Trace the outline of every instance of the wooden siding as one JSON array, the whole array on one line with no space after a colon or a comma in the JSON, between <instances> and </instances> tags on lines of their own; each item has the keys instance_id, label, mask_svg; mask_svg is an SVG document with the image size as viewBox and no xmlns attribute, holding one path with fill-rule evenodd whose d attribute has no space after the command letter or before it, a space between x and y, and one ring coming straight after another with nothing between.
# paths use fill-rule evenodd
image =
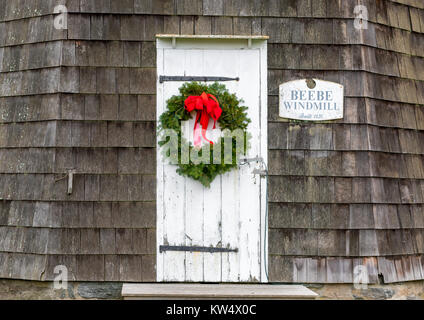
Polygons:
<instances>
[{"instance_id":1,"label":"wooden siding","mask_svg":"<svg viewBox=\"0 0 424 320\"><path fill-rule=\"evenodd\" d=\"M53 29L53 9L58 0L0 0L0 277L42 280L52 280L54 265L66 264L74 281L153 281L156 277L155 140L156 123L155 92L155 33L268 35L269 89L269 262L270 280L276 282L352 283L353 268L359 264L367 265L372 283L382 274L386 283L424 278L424 4L422 0L281 0L277 1L241 0L62 0L69 10L68 31ZM325 123L292 123L278 118L278 84L303 77L313 77L342 83L345 87L345 118ZM369 9L369 29L358 31L353 26L353 8L359 2ZM76 168L73 195L66 195L66 180L60 180L69 168Z\"/></svg>"}]
</instances>

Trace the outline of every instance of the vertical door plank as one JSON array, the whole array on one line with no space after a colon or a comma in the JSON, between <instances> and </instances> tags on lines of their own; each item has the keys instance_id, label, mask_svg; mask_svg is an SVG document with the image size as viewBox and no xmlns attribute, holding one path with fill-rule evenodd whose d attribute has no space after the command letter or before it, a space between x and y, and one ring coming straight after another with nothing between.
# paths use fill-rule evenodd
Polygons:
<instances>
[{"instance_id":1,"label":"vertical door plank","mask_svg":"<svg viewBox=\"0 0 424 320\"><path fill-rule=\"evenodd\" d=\"M160 152L160 148L157 148L157 194L156 192L157 198L156 204L157 208L157 219L156 223L157 233L157 242L156 255L157 253L156 267L157 281L160 282L164 281L164 262L163 255L159 251L159 245L164 244L164 232L163 228L164 224L164 218L163 216L164 210L163 206L164 202L164 182L163 161L162 156ZM159 120L160 115L163 113L165 104L164 103L164 85L157 82L157 120ZM163 74L164 60L164 49L157 49L157 70L158 76Z\"/></svg>"},{"instance_id":2,"label":"vertical door plank","mask_svg":"<svg viewBox=\"0 0 424 320\"><path fill-rule=\"evenodd\" d=\"M186 200L187 206L185 211L186 219L185 231L186 235L186 244L194 246L204 246L204 240L203 228L204 224L204 210L203 187L200 183L189 178L185 177L185 181L186 193ZM204 253L196 252L186 252L186 281L195 281L199 282L204 281ZM203 67L204 54L203 50L180 50L185 52L185 57L180 63L185 65L183 74L194 76L203 74ZM193 132L196 114L193 112L193 119L190 119L188 128L190 137L190 141L193 141Z\"/></svg>"},{"instance_id":3,"label":"vertical door plank","mask_svg":"<svg viewBox=\"0 0 424 320\"><path fill-rule=\"evenodd\" d=\"M233 187L223 183L222 177L218 177L213 182L210 189L204 189L204 196L205 202L204 213L205 221L204 225L205 245L217 247L226 246L222 238L223 213L222 192L226 192ZM208 76L238 77L238 71L237 50L205 50L205 57L204 61L205 71ZM222 257L229 254L215 253L210 254L206 254L204 259L206 268L205 269L205 281L210 282L216 282L223 281L222 262ZM231 81L224 83L230 92L237 92L238 82ZM235 201L229 202L225 204L229 210L234 210L235 206ZM237 246L237 243L233 243L233 248Z\"/></svg>"},{"instance_id":4,"label":"vertical door plank","mask_svg":"<svg viewBox=\"0 0 424 320\"><path fill-rule=\"evenodd\" d=\"M238 207L240 198L239 194L234 192L234 188L238 189L238 174L232 172L227 175L221 177L215 181L213 187L215 191L205 191L205 199L212 198L215 204L219 204L219 208L215 205L208 208L208 214L204 216L208 218L208 222L204 225L209 229L205 229L205 237L209 245L213 245L213 238L220 238L220 245L224 247L235 248L239 248L238 229L239 222ZM209 50L205 55L205 68L210 76L239 77L238 72L240 68L238 58L239 50ZM224 253L206 256L205 265L210 265L214 267L209 270L208 281L217 281L219 276L223 282L231 282L238 281L239 277L239 257L238 253ZM232 81L224 83L229 91L241 98L238 86L238 82ZM220 185L218 189L218 181Z\"/></svg>"},{"instance_id":5,"label":"vertical door plank","mask_svg":"<svg viewBox=\"0 0 424 320\"><path fill-rule=\"evenodd\" d=\"M164 219L164 244L175 245L185 245L185 184L184 180L177 174L175 166L164 162L163 167L164 191L163 213ZM164 253L164 281L181 281L185 279L185 252L178 252L169 251ZM185 52L180 50L164 49L164 73L167 75L179 75L184 72L184 63L180 63L184 60ZM178 93L179 84L174 82L164 82L164 108L166 108L166 101L172 96Z\"/></svg>"},{"instance_id":6,"label":"vertical door plank","mask_svg":"<svg viewBox=\"0 0 424 320\"><path fill-rule=\"evenodd\" d=\"M260 115L260 155L268 166L268 101L267 97L268 91L267 72L268 74L267 55L267 44L265 41L260 49L260 107L259 111ZM261 179L260 192L261 215L260 228L260 258L261 282L268 282L268 235L268 218L267 211L268 201L267 197L268 187L267 183L268 179Z\"/></svg>"},{"instance_id":7,"label":"vertical door plank","mask_svg":"<svg viewBox=\"0 0 424 320\"><path fill-rule=\"evenodd\" d=\"M204 238L204 246L220 247L222 245L221 236L221 180L218 176L212 183L210 189L204 189L204 222L203 226ZM221 253L206 253L204 256L204 281L209 282L221 282Z\"/></svg>"},{"instance_id":8,"label":"vertical door plank","mask_svg":"<svg viewBox=\"0 0 424 320\"><path fill-rule=\"evenodd\" d=\"M252 174L253 169L258 167L258 163L241 167L240 172L240 194L243 200L240 203L240 215L241 219L240 230L240 277L241 281L260 281L260 217L261 213L260 206L260 176ZM240 85L239 91L248 107L248 114L251 120L247 131L252 135L251 142L251 146L248 153L248 158L252 158L260 155L260 115L259 111L260 91L259 81L260 77L259 50L249 50L245 52L239 52L240 70L239 69ZM256 79L256 81L251 80Z\"/></svg>"},{"instance_id":9,"label":"vertical door plank","mask_svg":"<svg viewBox=\"0 0 424 320\"><path fill-rule=\"evenodd\" d=\"M222 204L222 225L221 229L222 235L222 245L225 247L241 249L239 224L240 220L240 198L239 187L240 183L239 176L239 171L237 170L222 175L222 184L224 189L221 194ZM240 273L240 257L239 252L235 253L222 253L222 282L238 282Z\"/></svg>"}]
</instances>

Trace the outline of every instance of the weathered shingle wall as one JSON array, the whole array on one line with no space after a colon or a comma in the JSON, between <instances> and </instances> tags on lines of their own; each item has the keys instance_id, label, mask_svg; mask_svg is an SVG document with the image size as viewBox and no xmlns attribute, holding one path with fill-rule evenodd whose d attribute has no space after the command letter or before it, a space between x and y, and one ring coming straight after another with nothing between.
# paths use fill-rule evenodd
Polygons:
<instances>
[{"instance_id":1,"label":"weathered shingle wall","mask_svg":"<svg viewBox=\"0 0 424 320\"><path fill-rule=\"evenodd\" d=\"M58 1L43 2L43 9L35 1L24 3L31 9L23 10L17 3L22 1L3 1L0 6L3 20L0 24L1 35L0 68L2 75L0 82L0 197L1 217L0 236L0 277L49 280L53 278L54 266L62 264L69 268L70 279L81 281L155 281L155 169L155 54L154 43L122 41L95 41L94 29L86 38L92 41L74 41L85 37L74 32L75 28L84 29L74 18L79 16L69 16L69 30L58 32L53 27L53 10ZM67 196L67 180L65 176L70 167L76 170L73 194Z\"/></svg>"},{"instance_id":2,"label":"weathered shingle wall","mask_svg":"<svg viewBox=\"0 0 424 320\"><path fill-rule=\"evenodd\" d=\"M329 14L329 5L323 19L288 20L287 25L295 26L289 34L282 32L276 26L268 28L275 34L270 40L269 68L270 104L269 143L270 153L270 234L271 276L274 280L292 282L352 282L354 266L366 264L372 282L378 281L378 274L382 274L386 282L423 279L423 274L424 163L423 105L424 101L424 38L422 34L422 4L417 2L406 6L387 1L362 2L369 8L370 20L367 31L354 29L352 20L327 18L340 16ZM320 124L286 123L278 119L278 86L281 82L305 77L313 77L339 82L345 86L345 118L340 121Z\"/></svg>"},{"instance_id":3,"label":"weathered shingle wall","mask_svg":"<svg viewBox=\"0 0 424 320\"><path fill-rule=\"evenodd\" d=\"M256 0L90 0L46 1L2 0L0 4L0 165L0 261L0 278L51 279L54 265L68 265L74 280L151 281L155 279L155 84L155 33L203 34L240 34L269 35L269 123L270 275L272 281L297 282L351 282L354 264L367 264L373 282L381 272L387 282L424 279L424 3L420 0L391 1L387 0L301 0L260 1ZM312 77L339 82L345 86L345 119L324 123L288 123L278 117L278 85L283 82L304 77ZM67 32L53 29L53 7L64 2L70 11ZM369 11L368 30L354 29L354 6L359 3L366 5ZM69 168L77 169L72 196L66 195L66 179L61 179Z\"/></svg>"}]
</instances>

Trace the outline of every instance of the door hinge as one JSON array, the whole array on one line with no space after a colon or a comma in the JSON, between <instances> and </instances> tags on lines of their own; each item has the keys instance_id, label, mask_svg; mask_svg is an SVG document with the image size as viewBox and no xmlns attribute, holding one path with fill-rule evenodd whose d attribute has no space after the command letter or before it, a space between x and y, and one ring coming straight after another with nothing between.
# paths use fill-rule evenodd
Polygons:
<instances>
[{"instance_id":1,"label":"door hinge","mask_svg":"<svg viewBox=\"0 0 424 320\"><path fill-rule=\"evenodd\" d=\"M262 157L256 156L258 157L250 158L240 158L240 165L247 165L247 163L250 167L250 163L257 162L255 163L260 163L263 168L261 169L255 168L252 172L253 175L259 175L262 177L264 177L268 175L267 165Z\"/></svg>"},{"instance_id":2,"label":"door hinge","mask_svg":"<svg viewBox=\"0 0 424 320\"><path fill-rule=\"evenodd\" d=\"M160 253L162 253L166 251L175 251L196 252L203 252L214 253L233 252L238 252L238 249L223 248L211 247L191 246L175 246L161 245L159 248Z\"/></svg>"},{"instance_id":3,"label":"door hinge","mask_svg":"<svg viewBox=\"0 0 424 320\"><path fill-rule=\"evenodd\" d=\"M255 162L262 162L264 161L262 157L256 157L252 158L240 158L240 163L243 164L241 165L250 163Z\"/></svg>"}]
</instances>

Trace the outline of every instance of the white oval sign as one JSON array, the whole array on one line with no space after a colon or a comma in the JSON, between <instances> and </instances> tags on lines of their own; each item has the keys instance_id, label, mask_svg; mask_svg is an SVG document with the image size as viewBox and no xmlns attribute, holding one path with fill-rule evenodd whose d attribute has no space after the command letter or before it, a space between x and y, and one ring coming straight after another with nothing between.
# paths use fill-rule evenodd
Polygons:
<instances>
[{"instance_id":1,"label":"white oval sign","mask_svg":"<svg viewBox=\"0 0 424 320\"><path fill-rule=\"evenodd\" d=\"M279 86L279 116L284 118L300 120L305 120L314 121L339 119L343 118L344 100L344 89L342 85L337 83L314 79L305 79L287 82Z\"/></svg>"}]
</instances>

